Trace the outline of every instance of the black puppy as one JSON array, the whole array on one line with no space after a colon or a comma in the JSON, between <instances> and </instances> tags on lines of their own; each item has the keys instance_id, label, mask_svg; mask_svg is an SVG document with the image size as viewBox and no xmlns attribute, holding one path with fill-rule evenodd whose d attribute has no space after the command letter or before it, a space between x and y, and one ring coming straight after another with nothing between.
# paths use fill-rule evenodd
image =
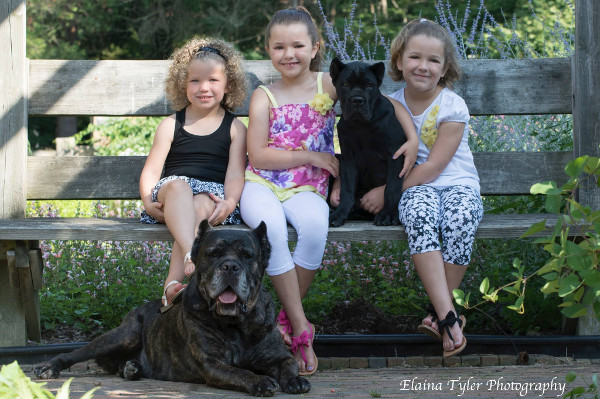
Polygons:
<instances>
[{"instance_id":1,"label":"black puppy","mask_svg":"<svg viewBox=\"0 0 600 399\"><path fill-rule=\"evenodd\" d=\"M197 268L180 300L167 313L160 314L161 301L157 300L138 307L130 312L119 327L100 336L81 349L54 357L48 363L34 367L35 376L42 378L58 378L60 372L74 364L92 358L106 370L130 380L145 378L207 384L214 387L244 391L256 396L273 396L278 389L288 393L300 394L310 390L310 382L298 375L298 367L275 326L275 307L271 296L261 283L270 255L270 247L263 222L253 231L238 229L212 229L206 220L201 223L199 233L194 242L192 256Z\"/></svg>"},{"instance_id":2,"label":"black puppy","mask_svg":"<svg viewBox=\"0 0 600 399\"><path fill-rule=\"evenodd\" d=\"M336 227L341 226L347 219L360 198L370 190L385 184L384 207L374 218L375 225L399 225L398 206L401 196L403 179L398 177L404 165L404 155L393 161L392 156L406 141L404 132L396 116L394 107L390 100L381 94L379 88L383 80L385 69L383 62L370 65L360 62L351 62L346 64L334 57L330 67L330 75L335 86L342 111L342 117L338 123L337 128L341 150L340 164L341 186L339 206L330 215L330 225Z\"/></svg>"}]
</instances>

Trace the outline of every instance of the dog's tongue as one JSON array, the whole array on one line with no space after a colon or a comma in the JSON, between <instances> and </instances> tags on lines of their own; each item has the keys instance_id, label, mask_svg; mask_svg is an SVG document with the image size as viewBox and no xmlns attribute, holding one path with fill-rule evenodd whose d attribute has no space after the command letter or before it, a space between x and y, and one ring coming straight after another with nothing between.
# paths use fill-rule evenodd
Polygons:
<instances>
[{"instance_id":1,"label":"dog's tongue","mask_svg":"<svg viewBox=\"0 0 600 399\"><path fill-rule=\"evenodd\" d=\"M221 294L218 296L220 302L230 304L228 303L233 303L237 300L237 296L233 291L233 290L229 288L226 290Z\"/></svg>"}]
</instances>

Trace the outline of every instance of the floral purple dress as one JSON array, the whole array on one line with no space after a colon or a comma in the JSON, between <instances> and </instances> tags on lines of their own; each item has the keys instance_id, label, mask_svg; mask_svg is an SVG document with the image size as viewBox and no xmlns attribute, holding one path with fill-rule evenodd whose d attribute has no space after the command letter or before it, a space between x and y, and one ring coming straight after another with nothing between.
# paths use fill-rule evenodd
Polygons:
<instances>
[{"instance_id":1,"label":"floral purple dress","mask_svg":"<svg viewBox=\"0 0 600 399\"><path fill-rule=\"evenodd\" d=\"M318 77L318 92L311 104L287 104L278 106L271 92L265 86L259 86L267 93L273 106L270 110L269 117L269 133L268 146L272 148L291 151L302 150L326 152L334 155L334 147L333 136L335 121L335 110L330 106L334 103L322 92L321 77L321 72ZM281 201L289 198L299 191L312 191L326 198L328 190L329 171L310 165L303 165L289 169L275 170L258 169L249 164L245 173L246 181L256 182L271 188ZM321 105L324 98L328 105L324 106Z\"/></svg>"}]
</instances>

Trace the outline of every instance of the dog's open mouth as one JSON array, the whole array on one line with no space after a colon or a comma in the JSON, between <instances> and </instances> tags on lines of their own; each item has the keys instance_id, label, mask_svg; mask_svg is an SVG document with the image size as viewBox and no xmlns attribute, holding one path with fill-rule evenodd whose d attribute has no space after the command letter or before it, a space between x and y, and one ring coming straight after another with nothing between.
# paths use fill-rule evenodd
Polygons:
<instances>
[{"instance_id":1,"label":"dog's open mouth","mask_svg":"<svg viewBox=\"0 0 600 399\"><path fill-rule=\"evenodd\" d=\"M219 295L218 298L219 301L224 304L231 304L236 302L237 300L237 296L235 292L230 288L232 287L229 287Z\"/></svg>"},{"instance_id":2,"label":"dog's open mouth","mask_svg":"<svg viewBox=\"0 0 600 399\"><path fill-rule=\"evenodd\" d=\"M214 304L210 309L216 309L216 313L223 316L237 316L241 313L246 313L246 305L240 297L236 293L229 285L223 292L218 295Z\"/></svg>"}]
</instances>

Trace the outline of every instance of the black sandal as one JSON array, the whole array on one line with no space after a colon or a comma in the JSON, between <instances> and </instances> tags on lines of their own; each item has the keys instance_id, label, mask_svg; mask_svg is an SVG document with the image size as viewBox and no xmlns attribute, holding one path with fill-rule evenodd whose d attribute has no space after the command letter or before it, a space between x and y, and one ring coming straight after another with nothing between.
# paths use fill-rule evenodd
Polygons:
<instances>
[{"instance_id":1,"label":"black sandal","mask_svg":"<svg viewBox=\"0 0 600 399\"><path fill-rule=\"evenodd\" d=\"M427 307L428 316L430 315L432 316L431 320L432 326L422 323L418 326L417 331L427 335L434 339L441 341L443 336L440 334L439 330L433 327L433 323L438 322L439 318L431 302Z\"/></svg>"},{"instance_id":2,"label":"black sandal","mask_svg":"<svg viewBox=\"0 0 600 399\"><path fill-rule=\"evenodd\" d=\"M450 331L450 327L457 323L461 329L461 332L463 327L466 322L466 320L463 315L459 317L458 314L451 311L450 310L444 319L439 321L438 326L446 331L450 339L454 342L454 339ZM449 351L443 350L443 357L447 358L455 355L463 351L466 346L467 342L466 337L463 336L463 340L461 344L457 347Z\"/></svg>"}]
</instances>

